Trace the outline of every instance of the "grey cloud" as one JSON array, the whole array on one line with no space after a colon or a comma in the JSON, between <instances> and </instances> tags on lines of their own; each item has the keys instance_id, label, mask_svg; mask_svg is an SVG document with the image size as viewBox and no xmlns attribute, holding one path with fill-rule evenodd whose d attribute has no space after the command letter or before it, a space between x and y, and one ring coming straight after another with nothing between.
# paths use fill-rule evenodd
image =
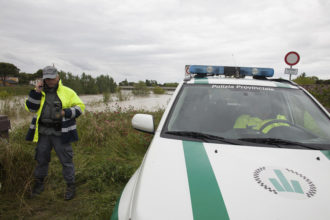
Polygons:
<instances>
[{"instance_id":1,"label":"grey cloud","mask_svg":"<svg viewBox=\"0 0 330 220\"><path fill-rule=\"evenodd\" d=\"M236 61L237 65L270 66L281 72L285 66L283 59L286 52L293 49L302 54L302 59L298 66L326 78L330 65L328 61L330 53L328 40L330 36L330 20L328 15L329 1L318 1L306 0L289 2L284 0L274 1L267 0L263 1L193 0L167 0L155 1L151 0L97 1L82 0L78 2L65 0L51 1L1 1L2 12L0 16L0 58L18 62L21 71L30 71L49 63L54 63L66 71L78 73L87 72L94 74L111 73L115 79L123 80L127 77L134 79L152 79L170 81L182 79L184 64L206 64L233 65Z\"/></svg>"}]
</instances>

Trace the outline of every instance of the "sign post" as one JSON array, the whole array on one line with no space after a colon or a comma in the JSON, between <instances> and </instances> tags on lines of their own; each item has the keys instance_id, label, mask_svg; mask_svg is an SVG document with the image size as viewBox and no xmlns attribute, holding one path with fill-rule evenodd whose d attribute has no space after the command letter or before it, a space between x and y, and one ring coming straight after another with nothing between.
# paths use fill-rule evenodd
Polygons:
<instances>
[{"instance_id":1,"label":"sign post","mask_svg":"<svg viewBox=\"0 0 330 220\"><path fill-rule=\"evenodd\" d=\"M289 74L290 76L289 80L290 79L291 81L291 75L297 75L298 73L298 69L291 68L299 62L300 58L299 54L297 52L291 51L286 54L284 59L286 64L287 64L291 67L290 68L285 68L285 74Z\"/></svg>"}]
</instances>

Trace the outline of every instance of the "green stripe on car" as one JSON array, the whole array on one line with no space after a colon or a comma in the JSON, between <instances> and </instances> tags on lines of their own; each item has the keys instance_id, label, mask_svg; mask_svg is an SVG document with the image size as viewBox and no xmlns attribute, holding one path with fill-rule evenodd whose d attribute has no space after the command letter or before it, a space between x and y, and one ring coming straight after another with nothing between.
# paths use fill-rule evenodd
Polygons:
<instances>
[{"instance_id":1,"label":"green stripe on car","mask_svg":"<svg viewBox=\"0 0 330 220\"><path fill-rule=\"evenodd\" d=\"M214 173L208 157L202 142L183 141L183 146L186 165L188 179L191 199L191 202L194 220L217 219L225 220L229 220L229 218L225 204Z\"/></svg>"},{"instance_id":2,"label":"green stripe on car","mask_svg":"<svg viewBox=\"0 0 330 220\"><path fill-rule=\"evenodd\" d=\"M118 212L119 204L121 196L122 195L120 195L117 201L113 210L113 212L110 220L118 220Z\"/></svg>"},{"instance_id":3,"label":"green stripe on car","mask_svg":"<svg viewBox=\"0 0 330 220\"><path fill-rule=\"evenodd\" d=\"M195 78L194 81L195 84L209 84L208 79L206 78Z\"/></svg>"},{"instance_id":4,"label":"green stripe on car","mask_svg":"<svg viewBox=\"0 0 330 220\"><path fill-rule=\"evenodd\" d=\"M276 86L280 88L293 88L289 85L285 84L286 83L275 82Z\"/></svg>"},{"instance_id":5,"label":"green stripe on car","mask_svg":"<svg viewBox=\"0 0 330 220\"><path fill-rule=\"evenodd\" d=\"M321 151L326 157L330 160L330 151Z\"/></svg>"}]
</instances>

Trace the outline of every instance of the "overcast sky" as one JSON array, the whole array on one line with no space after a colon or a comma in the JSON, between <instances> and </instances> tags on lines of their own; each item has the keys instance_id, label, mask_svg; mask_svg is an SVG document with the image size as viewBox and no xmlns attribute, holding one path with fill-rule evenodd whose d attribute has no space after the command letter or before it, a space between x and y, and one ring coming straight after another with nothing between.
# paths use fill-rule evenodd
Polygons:
<instances>
[{"instance_id":1,"label":"overcast sky","mask_svg":"<svg viewBox=\"0 0 330 220\"><path fill-rule=\"evenodd\" d=\"M300 73L305 72L309 76L314 75L322 79L330 79L330 0L157 0L19 0L0 0L0 62L14 63L23 72L34 73L39 69L54 63L58 69L78 75L84 72L91 75L110 74L118 83L126 78L130 81L153 79L159 82L178 82L183 79L185 64L267 67L274 67L276 76L288 78L283 72L287 66L284 61L285 54L290 51L297 51L301 57L300 61L296 66Z\"/></svg>"}]
</instances>

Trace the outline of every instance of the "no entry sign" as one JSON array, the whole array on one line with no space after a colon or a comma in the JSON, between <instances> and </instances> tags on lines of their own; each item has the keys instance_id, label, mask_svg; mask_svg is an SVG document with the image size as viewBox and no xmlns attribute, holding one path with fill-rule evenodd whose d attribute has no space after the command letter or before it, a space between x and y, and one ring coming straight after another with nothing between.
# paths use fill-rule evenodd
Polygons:
<instances>
[{"instance_id":1,"label":"no entry sign","mask_svg":"<svg viewBox=\"0 0 330 220\"><path fill-rule=\"evenodd\" d=\"M300 58L299 54L297 52L291 51L292 52L288 52L285 56L285 59L284 59L286 63L287 64L291 66L295 65L299 62Z\"/></svg>"}]
</instances>

